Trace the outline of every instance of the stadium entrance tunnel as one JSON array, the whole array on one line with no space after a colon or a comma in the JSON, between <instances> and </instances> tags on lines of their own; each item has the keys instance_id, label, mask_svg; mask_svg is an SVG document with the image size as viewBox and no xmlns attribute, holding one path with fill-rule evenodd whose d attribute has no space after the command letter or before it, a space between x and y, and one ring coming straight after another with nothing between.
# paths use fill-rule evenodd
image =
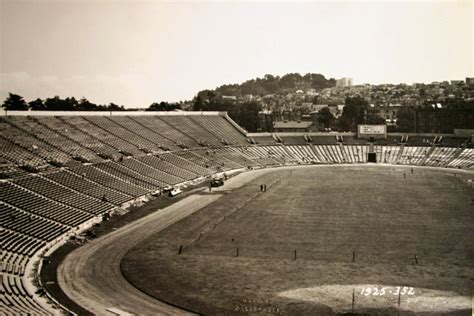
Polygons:
<instances>
[{"instance_id":1,"label":"stadium entrance tunnel","mask_svg":"<svg viewBox=\"0 0 474 316\"><path fill-rule=\"evenodd\" d=\"M377 161L377 157L376 155L378 154L374 153L368 153L367 161L370 163L376 163Z\"/></svg>"},{"instance_id":2,"label":"stadium entrance tunnel","mask_svg":"<svg viewBox=\"0 0 474 316\"><path fill-rule=\"evenodd\" d=\"M298 288L285 291L278 294L279 297L315 304L323 305L331 308L334 313L357 313L376 312L403 311L409 313L417 313L455 314L458 312L471 311L471 297L467 296L462 296L454 292L437 290L425 288L414 288L395 285L355 284L332 284L306 288Z\"/></svg>"}]
</instances>

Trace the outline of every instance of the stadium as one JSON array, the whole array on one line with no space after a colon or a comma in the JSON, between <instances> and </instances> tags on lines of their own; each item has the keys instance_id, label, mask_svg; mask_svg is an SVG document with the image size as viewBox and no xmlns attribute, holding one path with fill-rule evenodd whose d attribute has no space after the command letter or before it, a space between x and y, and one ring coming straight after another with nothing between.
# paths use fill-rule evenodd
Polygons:
<instances>
[{"instance_id":1,"label":"stadium","mask_svg":"<svg viewBox=\"0 0 474 316\"><path fill-rule=\"evenodd\" d=\"M472 306L474 247L474 144L470 136L450 134L389 134L379 126L360 126L358 133L248 133L223 112L84 112L10 111L1 117L0 221L2 255L0 287L2 314L154 315L165 314L245 315L249 314L298 315L470 315Z\"/></svg>"}]
</instances>

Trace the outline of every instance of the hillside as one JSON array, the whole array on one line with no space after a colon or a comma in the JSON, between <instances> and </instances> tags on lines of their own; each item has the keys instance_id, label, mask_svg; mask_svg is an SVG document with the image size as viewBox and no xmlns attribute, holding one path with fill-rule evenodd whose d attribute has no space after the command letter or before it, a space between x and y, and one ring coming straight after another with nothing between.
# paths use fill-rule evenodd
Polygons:
<instances>
[{"instance_id":1,"label":"hillside","mask_svg":"<svg viewBox=\"0 0 474 316\"><path fill-rule=\"evenodd\" d=\"M326 79L322 74L308 73L302 76L298 73L290 73L281 77L268 74L261 78L252 79L239 84L228 84L217 87L214 91L222 95L240 97L248 94L263 96L269 94L277 94L281 95L301 89L301 90L314 89L318 90L326 88L334 87L336 82L334 78Z\"/></svg>"}]
</instances>

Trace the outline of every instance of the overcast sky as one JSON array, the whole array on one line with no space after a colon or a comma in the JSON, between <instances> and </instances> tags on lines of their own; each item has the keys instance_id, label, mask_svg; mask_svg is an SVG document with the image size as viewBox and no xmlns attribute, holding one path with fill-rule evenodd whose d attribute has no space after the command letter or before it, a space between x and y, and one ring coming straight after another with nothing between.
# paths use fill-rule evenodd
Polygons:
<instances>
[{"instance_id":1,"label":"overcast sky","mask_svg":"<svg viewBox=\"0 0 474 316\"><path fill-rule=\"evenodd\" d=\"M146 107L154 101L176 101L190 99L200 90L228 83L238 83L267 74L282 75L290 72L309 73L320 73L329 78L353 77L355 83L401 83L426 82L459 79L474 75L473 0L435 2L381 1L312 2L288 3L264 2L257 3L238 1L232 3L86 0L36 1L0 0L0 100L4 99L9 91L19 94L29 101L37 97L66 96L85 97L96 103L116 103L131 107Z\"/></svg>"}]
</instances>

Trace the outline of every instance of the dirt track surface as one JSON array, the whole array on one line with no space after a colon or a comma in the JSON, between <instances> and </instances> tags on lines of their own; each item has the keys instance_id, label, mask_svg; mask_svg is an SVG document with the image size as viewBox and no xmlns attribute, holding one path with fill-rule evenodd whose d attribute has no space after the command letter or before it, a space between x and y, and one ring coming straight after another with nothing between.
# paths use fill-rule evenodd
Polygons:
<instances>
[{"instance_id":1,"label":"dirt track surface","mask_svg":"<svg viewBox=\"0 0 474 316\"><path fill-rule=\"evenodd\" d=\"M58 282L63 291L72 299L84 308L97 315L113 315L106 310L111 308L132 314L143 315L165 315L188 314L187 312L159 301L138 290L127 281L122 274L120 268L121 259L129 250L142 241L211 203L223 195L218 192L235 189L271 170L266 169L253 172L244 173L228 180L223 187L213 189L210 194L206 188L199 193L189 196L165 208L129 224L113 232L91 241L70 253L59 266L58 273Z\"/></svg>"}]
</instances>

